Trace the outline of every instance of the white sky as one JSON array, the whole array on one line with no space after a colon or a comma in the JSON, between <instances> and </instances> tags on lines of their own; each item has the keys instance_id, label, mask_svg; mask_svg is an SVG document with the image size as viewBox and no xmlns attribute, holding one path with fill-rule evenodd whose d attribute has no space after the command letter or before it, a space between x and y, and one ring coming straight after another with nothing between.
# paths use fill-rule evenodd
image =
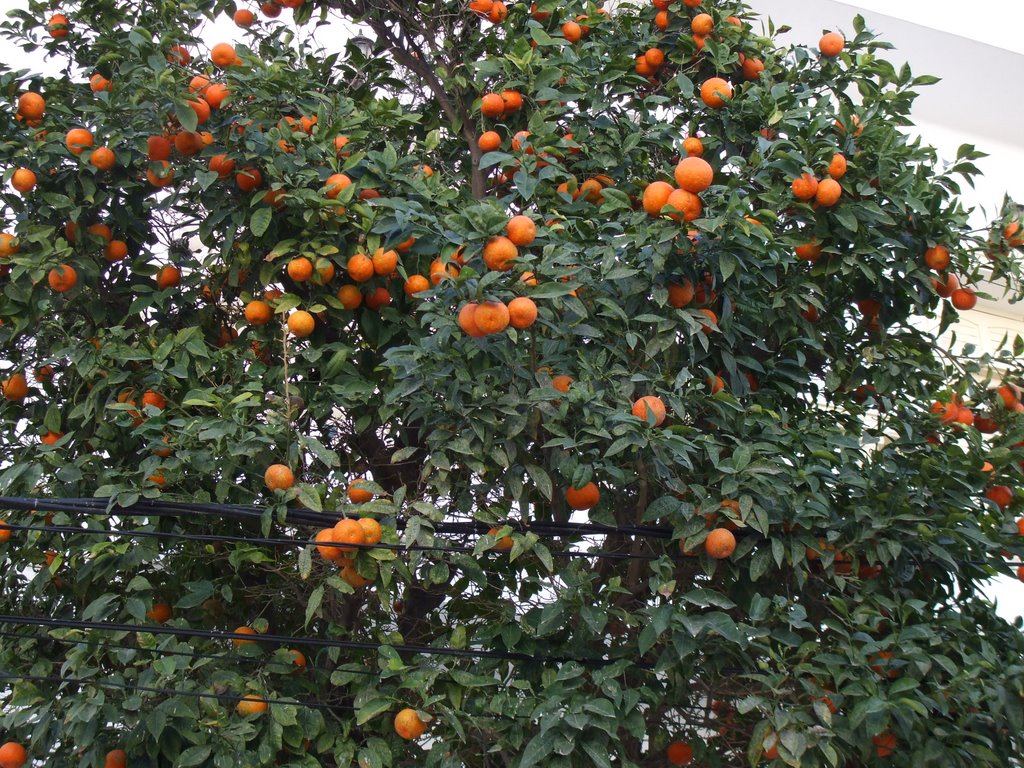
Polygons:
<instances>
[{"instance_id":1,"label":"white sky","mask_svg":"<svg viewBox=\"0 0 1024 768\"><path fill-rule=\"evenodd\" d=\"M821 3L836 8L835 28L849 29L852 16L861 11L872 11L1024 55L1024 0L974 0L967 6L956 0L858 0L854 2ZM924 122L919 125L922 136L949 157L960 143L973 143L992 156L978 163L985 175L974 194L967 193L970 202L991 209L1000 202L1002 190L1020 190L1024 171L1024 135L1013 145L995 142L957 129L957 114L960 109L977 109L979 105L958 107L954 102L949 111L949 123L942 125ZM982 62L945 57L947 72L933 65L927 73L943 77L974 67L980 79L1005 83L1005 99L1015 101L1019 88L1019 78L1024 72L1024 58L1014 71L988 71ZM989 595L998 601L999 614L1010 620L1024 614L1024 584L1017 580L1000 578L991 584ZM219 42L243 42L247 34L225 16L213 24L208 24L203 36L209 45ZM50 74L58 70L38 55L30 57L4 46L0 61L12 68L24 67ZM0 16L24 4L15 0L0 0ZM337 34L320 31L320 42L330 41L337 46ZM771 4L771 0L749 0L756 11ZM273 24L289 24L290 11L286 10ZM786 42L814 43L812 39L797 39L791 34L782 39ZM777 23L791 22L797 28L798 20L779 16ZM886 34L885 26L876 24L872 27L884 38ZM894 60L904 54L913 59L913 51L895 51ZM256 4L240 2L238 7L248 7ZM298 35L308 34L303 30L296 30Z\"/></svg>"}]
</instances>

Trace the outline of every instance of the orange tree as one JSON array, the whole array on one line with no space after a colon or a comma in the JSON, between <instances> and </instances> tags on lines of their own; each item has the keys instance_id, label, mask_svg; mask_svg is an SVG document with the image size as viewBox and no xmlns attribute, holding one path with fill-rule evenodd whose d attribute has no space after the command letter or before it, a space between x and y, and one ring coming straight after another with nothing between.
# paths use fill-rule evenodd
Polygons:
<instances>
[{"instance_id":1,"label":"orange tree","mask_svg":"<svg viewBox=\"0 0 1024 768\"><path fill-rule=\"evenodd\" d=\"M916 88L930 81L888 63L861 19L813 47L779 48L743 2L658 0L603 9L593 2L293 0L245 10L223 0L27 3L2 25L5 44L48 55L61 76L2 71L0 288L2 567L0 766L36 759L52 765L321 766L1002 765L1021 753L1024 642L977 589L1024 554L1015 512L1022 432L1017 341L998 358L952 356L920 328L972 308L982 278L1018 291L1020 227L1013 204L985 231L970 231L957 186L976 172L970 146L949 166L904 132ZM199 38L207 20L235 15L237 45ZM372 43L324 51L344 21Z\"/></svg>"}]
</instances>

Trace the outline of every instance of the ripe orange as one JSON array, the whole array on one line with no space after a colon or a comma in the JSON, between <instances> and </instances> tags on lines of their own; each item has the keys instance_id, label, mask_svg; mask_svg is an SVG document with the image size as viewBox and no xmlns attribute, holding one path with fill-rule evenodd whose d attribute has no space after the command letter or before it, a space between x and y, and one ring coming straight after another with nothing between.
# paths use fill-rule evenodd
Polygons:
<instances>
[{"instance_id":1,"label":"ripe orange","mask_svg":"<svg viewBox=\"0 0 1024 768\"><path fill-rule=\"evenodd\" d=\"M269 707L267 700L261 697L252 695L246 695L236 703L236 710L238 714L244 716L259 715L268 711Z\"/></svg>"},{"instance_id":2,"label":"ripe orange","mask_svg":"<svg viewBox=\"0 0 1024 768\"><path fill-rule=\"evenodd\" d=\"M516 329L524 329L533 325L537 319L538 311L536 304L533 300L527 297L517 297L508 303L509 324Z\"/></svg>"},{"instance_id":3,"label":"ripe orange","mask_svg":"<svg viewBox=\"0 0 1024 768\"><path fill-rule=\"evenodd\" d=\"M110 751L106 754L104 768L126 768L127 764L127 755L125 751L121 749L116 749Z\"/></svg>"},{"instance_id":4,"label":"ripe orange","mask_svg":"<svg viewBox=\"0 0 1024 768\"><path fill-rule=\"evenodd\" d=\"M335 152L338 157L348 157L352 153L343 151L345 146L349 143L350 139L344 135L337 135L334 140Z\"/></svg>"},{"instance_id":5,"label":"ripe orange","mask_svg":"<svg viewBox=\"0 0 1024 768\"><path fill-rule=\"evenodd\" d=\"M364 298L367 307L375 311L379 310L383 307L391 303L391 295L389 290L382 286L378 286Z\"/></svg>"},{"instance_id":6,"label":"ripe orange","mask_svg":"<svg viewBox=\"0 0 1024 768\"><path fill-rule=\"evenodd\" d=\"M813 263L817 262L822 252L822 245L813 241L795 247L795 254L799 259Z\"/></svg>"},{"instance_id":7,"label":"ripe orange","mask_svg":"<svg viewBox=\"0 0 1024 768\"><path fill-rule=\"evenodd\" d=\"M702 156L704 149L703 143L699 138L691 136L686 138L683 143L683 148L687 155L691 157L698 157Z\"/></svg>"},{"instance_id":8,"label":"ripe orange","mask_svg":"<svg viewBox=\"0 0 1024 768\"><path fill-rule=\"evenodd\" d=\"M952 291L950 296L951 302L956 309L963 311L973 309L977 303L977 297L973 290L967 287L961 287Z\"/></svg>"},{"instance_id":9,"label":"ripe orange","mask_svg":"<svg viewBox=\"0 0 1024 768\"><path fill-rule=\"evenodd\" d=\"M474 321L482 334L487 335L501 332L508 327L510 320L510 312L506 305L498 301L485 301L478 304L474 314Z\"/></svg>"},{"instance_id":10,"label":"ripe orange","mask_svg":"<svg viewBox=\"0 0 1024 768\"><path fill-rule=\"evenodd\" d=\"M483 260L488 268L501 271L506 271L510 270L514 261L518 256L518 250L513 242L508 238L501 235L490 239L486 244L483 251Z\"/></svg>"},{"instance_id":11,"label":"ripe orange","mask_svg":"<svg viewBox=\"0 0 1024 768\"><path fill-rule=\"evenodd\" d=\"M90 154L89 163L101 171L106 171L112 169L116 164L116 157L113 151L106 147L99 147Z\"/></svg>"},{"instance_id":12,"label":"ripe orange","mask_svg":"<svg viewBox=\"0 0 1024 768\"><path fill-rule=\"evenodd\" d=\"M337 293L337 298L342 304L344 309L348 310L352 310L360 306L362 302L362 295L357 287L349 284L341 287Z\"/></svg>"},{"instance_id":13,"label":"ripe orange","mask_svg":"<svg viewBox=\"0 0 1024 768\"><path fill-rule=\"evenodd\" d=\"M522 95L518 90L503 90L500 95L504 104L503 110L506 115L519 111L523 106L523 99Z\"/></svg>"},{"instance_id":14,"label":"ripe orange","mask_svg":"<svg viewBox=\"0 0 1024 768\"><path fill-rule=\"evenodd\" d=\"M583 34L583 30L580 24L573 21L569 21L562 24L561 28L563 36L568 42L573 43L579 42Z\"/></svg>"},{"instance_id":15,"label":"ripe orange","mask_svg":"<svg viewBox=\"0 0 1024 768\"><path fill-rule=\"evenodd\" d=\"M705 13L700 13L693 18L691 22L691 30L693 34L704 36L708 35L713 31L714 25L713 17L709 14Z\"/></svg>"},{"instance_id":16,"label":"ripe orange","mask_svg":"<svg viewBox=\"0 0 1024 768\"><path fill-rule=\"evenodd\" d=\"M273 316L273 310L267 302L260 300L254 300L246 304L244 313L247 322L255 326L263 326L270 322Z\"/></svg>"},{"instance_id":17,"label":"ripe orange","mask_svg":"<svg viewBox=\"0 0 1024 768\"><path fill-rule=\"evenodd\" d=\"M592 508L599 502L600 496L600 492L598 487L595 482L591 481L580 488L576 488L571 486L566 490L565 495L566 501L570 508L576 510L588 510Z\"/></svg>"},{"instance_id":18,"label":"ripe orange","mask_svg":"<svg viewBox=\"0 0 1024 768\"><path fill-rule=\"evenodd\" d=\"M108 262L113 263L124 259L128 253L128 246L123 240L112 240L104 247L104 257Z\"/></svg>"},{"instance_id":19,"label":"ripe orange","mask_svg":"<svg viewBox=\"0 0 1024 768\"><path fill-rule=\"evenodd\" d=\"M687 743L676 741L669 744L667 751L667 757L670 763L674 765L687 765L693 760L693 748Z\"/></svg>"},{"instance_id":20,"label":"ripe orange","mask_svg":"<svg viewBox=\"0 0 1024 768\"><path fill-rule=\"evenodd\" d=\"M829 32L822 36L819 42L819 50L823 56L831 58L838 56L845 46L845 39L841 34L834 32Z\"/></svg>"},{"instance_id":21,"label":"ripe orange","mask_svg":"<svg viewBox=\"0 0 1024 768\"><path fill-rule=\"evenodd\" d=\"M482 97L481 104L481 112L485 117L492 118L496 118L502 116L505 110L505 102L501 95L496 93L487 93Z\"/></svg>"},{"instance_id":22,"label":"ripe orange","mask_svg":"<svg viewBox=\"0 0 1024 768\"><path fill-rule=\"evenodd\" d=\"M332 199L336 199L343 190L352 184L350 177L342 173L337 173L329 176L324 183L324 193L327 198Z\"/></svg>"},{"instance_id":23,"label":"ripe orange","mask_svg":"<svg viewBox=\"0 0 1024 768\"><path fill-rule=\"evenodd\" d=\"M809 173L803 173L801 176L793 180L792 185L793 195L799 200L809 200L815 197L818 189L819 183L815 177Z\"/></svg>"},{"instance_id":24,"label":"ripe orange","mask_svg":"<svg viewBox=\"0 0 1024 768\"><path fill-rule=\"evenodd\" d=\"M374 273L381 276L389 276L395 273L398 265L399 257L397 251L391 250L386 251L382 248L378 248L371 259L373 267Z\"/></svg>"},{"instance_id":25,"label":"ripe orange","mask_svg":"<svg viewBox=\"0 0 1024 768\"><path fill-rule=\"evenodd\" d=\"M888 731L886 731L873 737L873 743L877 754L879 758L886 758L891 756L895 751L897 744L896 736Z\"/></svg>"},{"instance_id":26,"label":"ripe orange","mask_svg":"<svg viewBox=\"0 0 1024 768\"><path fill-rule=\"evenodd\" d=\"M294 485L295 479L294 475L288 466L281 464L272 464L266 469L264 477L265 484L268 489L272 491L289 489Z\"/></svg>"},{"instance_id":27,"label":"ripe orange","mask_svg":"<svg viewBox=\"0 0 1024 768\"><path fill-rule=\"evenodd\" d=\"M344 518L337 523L334 527L334 541L348 545L361 545L366 543L366 537L364 529L356 519L350 518ZM353 553L359 550L357 546L336 547L342 553Z\"/></svg>"},{"instance_id":28,"label":"ripe orange","mask_svg":"<svg viewBox=\"0 0 1024 768\"><path fill-rule=\"evenodd\" d=\"M466 303L460 310L458 314L457 321L461 329L468 335L475 338L483 337L485 334L478 326L475 320L475 314L478 307L478 303Z\"/></svg>"},{"instance_id":29,"label":"ripe orange","mask_svg":"<svg viewBox=\"0 0 1024 768\"><path fill-rule=\"evenodd\" d=\"M718 324L718 318L716 314L713 310L707 308L703 308L699 310L707 319L702 322L702 331L706 334L710 334L715 330L714 326Z\"/></svg>"},{"instance_id":30,"label":"ripe orange","mask_svg":"<svg viewBox=\"0 0 1024 768\"><path fill-rule=\"evenodd\" d=\"M169 604L162 602L155 602L152 606L146 613L147 618L157 623L166 623L172 616L172 610Z\"/></svg>"},{"instance_id":31,"label":"ripe orange","mask_svg":"<svg viewBox=\"0 0 1024 768\"><path fill-rule=\"evenodd\" d=\"M366 482L364 478L356 478L349 484L348 493L349 500L353 503L362 503L369 502L373 497L373 492L361 487Z\"/></svg>"},{"instance_id":32,"label":"ripe orange","mask_svg":"<svg viewBox=\"0 0 1024 768\"><path fill-rule=\"evenodd\" d=\"M14 373L6 379L0 382L0 391L7 400L18 402L22 401L28 394L27 381L23 373Z\"/></svg>"},{"instance_id":33,"label":"ripe orange","mask_svg":"<svg viewBox=\"0 0 1024 768\"><path fill-rule=\"evenodd\" d=\"M945 270L950 261L950 252L944 245L936 245L926 250L924 254L924 259L925 263L928 267L937 271Z\"/></svg>"},{"instance_id":34,"label":"ripe orange","mask_svg":"<svg viewBox=\"0 0 1024 768\"><path fill-rule=\"evenodd\" d=\"M28 760L27 752L23 746L15 742L11 741L0 746L0 768L22 768Z\"/></svg>"},{"instance_id":35,"label":"ripe orange","mask_svg":"<svg viewBox=\"0 0 1024 768\"><path fill-rule=\"evenodd\" d=\"M238 172L235 176L235 181L240 190L244 192L251 192L258 188L262 183L262 174L257 168L249 167Z\"/></svg>"},{"instance_id":36,"label":"ripe orange","mask_svg":"<svg viewBox=\"0 0 1024 768\"><path fill-rule=\"evenodd\" d=\"M45 111L46 101L40 94L29 91L20 95L18 101L17 112L23 116L26 120L36 120L41 118Z\"/></svg>"},{"instance_id":37,"label":"ripe orange","mask_svg":"<svg viewBox=\"0 0 1024 768\"><path fill-rule=\"evenodd\" d=\"M373 261L366 254L358 253L351 256L347 262L347 270L350 277L357 282L364 282L369 280L374 276L375 272Z\"/></svg>"},{"instance_id":38,"label":"ripe orange","mask_svg":"<svg viewBox=\"0 0 1024 768\"><path fill-rule=\"evenodd\" d=\"M669 183L662 181L654 181L647 185L644 191L642 199L642 204L645 211L651 216L657 216L661 213L674 189Z\"/></svg>"},{"instance_id":39,"label":"ripe orange","mask_svg":"<svg viewBox=\"0 0 1024 768\"><path fill-rule=\"evenodd\" d=\"M649 423L653 416L653 426L657 427L664 423L667 415L666 408L660 397L648 395L638 399L633 403L632 412L633 416L640 418Z\"/></svg>"},{"instance_id":40,"label":"ripe orange","mask_svg":"<svg viewBox=\"0 0 1024 768\"><path fill-rule=\"evenodd\" d=\"M147 156L150 161L164 161L169 159L172 148L171 142L164 136L152 135L147 138Z\"/></svg>"},{"instance_id":41,"label":"ripe orange","mask_svg":"<svg viewBox=\"0 0 1024 768\"><path fill-rule=\"evenodd\" d=\"M673 209L675 213L669 213L670 218L676 220L691 221L699 217L702 210L702 206L700 198L696 195L684 189L679 188L672 191L666 202L666 207Z\"/></svg>"},{"instance_id":42,"label":"ripe orange","mask_svg":"<svg viewBox=\"0 0 1024 768\"><path fill-rule=\"evenodd\" d=\"M211 48L210 57L212 62L217 66L221 68L225 68L234 64L238 58L235 50L233 46L227 43L218 43Z\"/></svg>"},{"instance_id":43,"label":"ripe orange","mask_svg":"<svg viewBox=\"0 0 1024 768\"><path fill-rule=\"evenodd\" d=\"M197 123L201 125L207 122L211 116L211 105L203 98L192 100L186 103L195 113L197 117Z\"/></svg>"},{"instance_id":44,"label":"ripe orange","mask_svg":"<svg viewBox=\"0 0 1024 768\"><path fill-rule=\"evenodd\" d=\"M501 148L502 140L500 134L493 130L484 132L478 139L478 146L482 152L491 152Z\"/></svg>"},{"instance_id":45,"label":"ripe orange","mask_svg":"<svg viewBox=\"0 0 1024 768\"><path fill-rule=\"evenodd\" d=\"M510 536L504 536L495 541L494 549L498 551L508 551L514 546L514 542ZM493 536L497 534L500 529L499 527L493 527L488 530L488 534Z\"/></svg>"},{"instance_id":46,"label":"ripe orange","mask_svg":"<svg viewBox=\"0 0 1024 768\"><path fill-rule=\"evenodd\" d=\"M755 57L746 57L743 61L741 67L745 79L750 81L757 80L765 68L763 61Z\"/></svg>"},{"instance_id":47,"label":"ripe orange","mask_svg":"<svg viewBox=\"0 0 1024 768\"><path fill-rule=\"evenodd\" d=\"M17 254L20 250L20 245L17 237L9 233L0 233L0 259L6 259L13 255Z\"/></svg>"},{"instance_id":48,"label":"ripe orange","mask_svg":"<svg viewBox=\"0 0 1024 768\"><path fill-rule=\"evenodd\" d=\"M47 31L50 36L56 39L64 38L68 36L71 27L69 19L65 14L58 13L51 16L46 26Z\"/></svg>"},{"instance_id":49,"label":"ripe orange","mask_svg":"<svg viewBox=\"0 0 1024 768\"><path fill-rule=\"evenodd\" d=\"M1014 494L1010 487L1003 485L996 485L988 488L984 496L998 505L1000 509L1004 509L1012 503L1014 498Z\"/></svg>"},{"instance_id":50,"label":"ripe orange","mask_svg":"<svg viewBox=\"0 0 1024 768\"><path fill-rule=\"evenodd\" d=\"M181 273L179 269L172 265L164 265L157 274L156 281L158 288L162 290L176 286L180 283Z\"/></svg>"},{"instance_id":51,"label":"ripe orange","mask_svg":"<svg viewBox=\"0 0 1024 768\"><path fill-rule=\"evenodd\" d=\"M302 671L307 665L306 657L299 651L295 649L290 649L286 652L292 657L292 664L298 669L295 671Z\"/></svg>"},{"instance_id":52,"label":"ripe orange","mask_svg":"<svg viewBox=\"0 0 1024 768\"><path fill-rule=\"evenodd\" d=\"M691 280L685 279L682 284L676 283L670 283L668 286L668 300L670 305L675 308L683 308L690 304L693 300L695 295L695 290Z\"/></svg>"},{"instance_id":53,"label":"ripe orange","mask_svg":"<svg viewBox=\"0 0 1024 768\"><path fill-rule=\"evenodd\" d=\"M710 533L705 541L705 550L712 559L724 559L730 557L736 548L736 539L732 532L724 528L716 528Z\"/></svg>"},{"instance_id":54,"label":"ripe orange","mask_svg":"<svg viewBox=\"0 0 1024 768\"><path fill-rule=\"evenodd\" d=\"M321 556L330 561L337 561L342 558L343 553L340 547L330 546L325 544L337 541L335 527L329 528L321 529L316 535L315 540L317 543L317 551Z\"/></svg>"},{"instance_id":55,"label":"ripe orange","mask_svg":"<svg viewBox=\"0 0 1024 768\"><path fill-rule=\"evenodd\" d=\"M376 545L381 541L382 535L382 528L379 522L372 518L362 517L357 521L363 531L365 542L368 545Z\"/></svg>"},{"instance_id":56,"label":"ripe orange","mask_svg":"<svg viewBox=\"0 0 1024 768\"><path fill-rule=\"evenodd\" d=\"M233 15L233 20L238 27L247 28L253 25L256 21L256 17L254 13L246 9L238 9Z\"/></svg>"},{"instance_id":57,"label":"ripe orange","mask_svg":"<svg viewBox=\"0 0 1024 768\"><path fill-rule=\"evenodd\" d=\"M175 45L170 48L166 58L169 63L184 67L188 65L191 61L191 54L188 49L181 45Z\"/></svg>"},{"instance_id":58,"label":"ripe orange","mask_svg":"<svg viewBox=\"0 0 1024 768\"><path fill-rule=\"evenodd\" d=\"M707 80L701 85L700 92L702 101L709 107L713 109L720 109L724 107L726 102L733 97L733 87L725 80L718 77L712 77Z\"/></svg>"},{"instance_id":59,"label":"ripe orange","mask_svg":"<svg viewBox=\"0 0 1024 768\"><path fill-rule=\"evenodd\" d=\"M11 178L11 185L17 191L24 194L29 192L35 187L37 180L36 174L31 170L24 168L17 168Z\"/></svg>"},{"instance_id":60,"label":"ripe orange","mask_svg":"<svg viewBox=\"0 0 1024 768\"><path fill-rule=\"evenodd\" d=\"M409 276L403 286L403 291L408 296L413 296L417 294L430 289L430 281L424 276L415 274Z\"/></svg>"},{"instance_id":61,"label":"ripe orange","mask_svg":"<svg viewBox=\"0 0 1024 768\"><path fill-rule=\"evenodd\" d=\"M842 192L842 187L837 181L830 177L822 180L818 183L815 195L815 202L824 207L830 207L836 204L840 199Z\"/></svg>"},{"instance_id":62,"label":"ripe orange","mask_svg":"<svg viewBox=\"0 0 1024 768\"><path fill-rule=\"evenodd\" d=\"M313 331L315 327L315 322L313 316L308 312L304 310L296 310L291 313L287 321L287 325L290 332L297 337L302 338L309 336Z\"/></svg>"},{"instance_id":63,"label":"ripe orange","mask_svg":"<svg viewBox=\"0 0 1024 768\"><path fill-rule=\"evenodd\" d=\"M160 188L165 187L172 183L175 175L174 169L170 167L170 163L166 160L162 160L153 162L159 169L149 168L146 173L147 180L153 186Z\"/></svg>"},{"instance_id":64,"label":"ripe orange","mask_svg":"<svg viewBox=\"0 0 1024 768\"><path fill-rule=\"evenodd\" d=\"M573 377L563 374L552 377L552 387L558 391L566 394L574 381Z\"/></svg>"},{"instance_id":65,"label":"ripe orange","mask_svg":"<svg viewBox=\"0 0 1024 768\"><path fill-rule=\"evenodd\" d=\"M408 740L413 740L422 736L426 729L426 726L415 710L410 708L405 708L398 712L394 720L394 731L402 738Z\"/></svg>"},{"instance_id":66,"label":"ripe orange","mask_svg":"<svg viewBox=\"0 0 1024 768\"><path fill-rule=\"evenodd\" d=\"M224 101L231 95L229 90L223 83L211 83L205 90L202 97L211 109L220 109ZM207 119L209 118L209 114L207 114Z\"/></svg>"},{"instance_id":67,"label":"ripe orange","mask_svg":"<svg viewBox=\"0 0 1024 768\"><path fill-rule=\"evenodd\" d=\"M655 17L655 26L660 30L666 30L669 25L669 16L667 10L659 10Z\"/></svg>"},{"instance_id":68,"label":"ripe orange","mask_svg":"<svg viewBox=\"0 0 1024 768\"><path fill-rule=\"evenodd\" d=\"M52 290L58 293L66 292L74 288L78 280L77 271L70 265L64 264L56 267L50 270L47 277L48 283Z\"/></svg>"},{"instance_id":69,"label":"ripe orange","mask_svg":"<svg viewBox=\"0 0 1024 768\"><path fill-rule=\"evenodd\" d=\"M286 268L287 273L291 279L297 282L303 282L309 280L312 276L314 269L313 263L307 258L299 256L290 260Z\"/></svg>"},{"instance_id":70,"label":"ripe orange","mask_svg":"<svg viewBox=\"0 0 1024 768\"><path fill-rule=\"evenodd\" d=\"M517 246L528 246L536 239L536 224L528 216L522 215L517 215L510 219L506 225L506 233L510 241Z\"/></svg>"},{"instance_id":71,"label":"ripe orange","mask_svg":"<svg viewBox=\"0 0 1024 768\"><path fill-rule=\"evenodd\" d=\"M89 130L82 128L72 128L66 133L65 140L65 144L69 151L76 155L80 155L84 150L94 145L94 138L92 134Z\"/></svg>"},{"instance_id":72,"label":"ripe orange","mask_svg":"<svg viewBox=\"0 0 1024 768\"><path fill-rule=\"evenodd\" d=\"M713 170L710 164L701 158L688 156L680 161L675 169L674 174L677 185L681 188L692 193L698 193L708 188L713 180Z\"/></svg>"},{"instance_id":73,"label":"ripe orange","mask_svg":"<svg viewBox=\"0 0 1024 768\"><path fill-rule=\"evenodd\" d=\"M434 259L429 266L429 277L430 281L433 285L437 285L445 278L454 278L458 277L460 270L458 264L453 257L452 261L445 265L441 258Z\"/></svg>"},{"instance_id":74,"label":"ripe orange","mask_svg":"<svg viewBox=\"0 0 1024 768\"><path fill-rule=\"evenodd\" d=\"M235 168L235 161L225 154L221 153L211 156L208 162L208 169L217 173L219 178L223 180L231 176Z\"/></svg>"},{"instance_id":75,"label":"ripe orange","mask_svg":"<svg viewBox=\"0 0 1024 768\"><path fill-rule=\"evenodd\" d=\"M833 156L828 167L828 173L830 177L837 180L841 178L846 174L848 165L845 156L840 153L833 154Z\"/></svg>"},{"instance_id":76,"label":"ripe orange","mask_svg":"<svg viewBox=\"0 0 1024 768\"><path fill-rule=\"evenodd\" d=\"M12 533L11 526L6 522L0 519L0 542L6 542L10 540Z\"/></svg>"}]
</instances>

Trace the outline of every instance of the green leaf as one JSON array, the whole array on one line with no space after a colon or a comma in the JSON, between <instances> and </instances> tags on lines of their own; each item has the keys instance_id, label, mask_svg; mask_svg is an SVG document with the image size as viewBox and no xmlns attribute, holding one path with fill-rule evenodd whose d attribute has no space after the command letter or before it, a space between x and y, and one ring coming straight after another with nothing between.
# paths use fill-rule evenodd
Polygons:
<instances>
[{"instance_id":1,"label":"green leaf","mask_svg":"<svg viewBox=\"0 0 1024 768\"><path fill-rule=\"evenodd\" d=\"M272 218L272 208L264 206L255 209L252 213L249 224L251 232L257 237L261 237L268 231Z\"/></svg>"},{"instance_id":2,"label":"green leaf","mask_svg":"<svg viewBox=\"0 0 1024 768\"><path fill-rule=\"evenodd\" d=\"M209 758L212 752L212 747L208 744L203 744L190 747L180 754L174 764L182 768L188 768L201 765Z\"/></svg>"}]
</instances>

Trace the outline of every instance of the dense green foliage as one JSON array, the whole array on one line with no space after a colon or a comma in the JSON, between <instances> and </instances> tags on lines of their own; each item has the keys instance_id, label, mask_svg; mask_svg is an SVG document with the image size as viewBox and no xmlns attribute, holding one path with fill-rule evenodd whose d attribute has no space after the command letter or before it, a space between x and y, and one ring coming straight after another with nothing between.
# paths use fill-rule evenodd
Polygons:
<instances>
[{"instance_id":1,"label":"dense green foliage","mask_svg":"<svg viewBox=\"0 0 1024 768\"><path fill-rule=\"evenodd\" d=\"M205 21L235 12L224 0L83 0L63 4L69 35L49 35L50 4L29 0L0 29L6 42L59 60L61 78L0 68L0 168L33 170L35 189L0 193L10 253L0 256L1 493L25 498L110 497L111 513L11 511L3 557L1 615L154 625L153 605L169 603L179 635L26 625L0 640L0 674L79 680L9 680L0 717L0 741L19 741L48 766L100 766L108 749L125 748L131 766L662 766L669 742L689 742L700 766L787 765L1006 766L1021 753L1024 640L976 590L1024 553L1013 510L984 496L990 486L1014 486L1024 433L1014 391L994 388L1020 380L1013 347L997 360L951 356L921 329L925 317L952 323L957 313L937 292L923 254L941 243L964 286L989 278L1019 290L1011 203L989 232L969 232L958 185L975 173L971 146L949 167L903 131L920 77L881 58L887 47L856 19L840 56L777 46L742 2L669 3L665 30L649 2L606 13L578 0L513 5L495 25L455 1L314 0L240 32L236 65L215 67L200 36ZM647 213L640 202L650 181L672 179L684 137L700 135L715 177L693 222ZM310 547L174 538L175 534L309 540L344 516L377 517L390 547L364 548L346 573ZM535 325L472 339L457 323L465 303L532 297L540 311ZM520 212L537 222L538 235L507 271L485 267L481 251ZM201 514L119 516L140 499L263 506L263 518ZM834 206L795 201L791 181L806 172L823 179L836 152L849 162ZM401 247L397 269L358 283L362 306L346 310L350 256ZM65 145L65 132L80 125L116 154L116 166L102 171ZM298 640L243 646L184 630L231 631L240 625ZM188 84L201 73L230 93L205 123ZM360 23L374 48L324 52L340 20ZM405 706L429 716L427 736L404 742L391 719ZM525 103L495 120L480 116L482 96L517 90ZM735 552L717 561L703 551L712 527L737 527ZM247 191L208 164L221 154L262 177ZM661 427L630 413L635 399L660 396L669 414ZM601 501L586 513L569 510L564 490L598 484ZM414 296L402 291L405 278L451 267L455 275ZM715 75L733 82L734 96L712 110L699 91ZM268 491L263 471L287 463L298 478L293 489ZM151 136L179 136L168 169L151 160ZM275 701L264 715L237 715L236 698L250 693ZM40 123L15 114L26 90L47 100ZM274 320L254 326L243 311L268 290ZM637 73L637 57L656 45L667 58L651 77ZM933 412L935 400L971 408L973 427ZM297 338L284 323L296 309L314 316L313 334ZM127 258L105 257L99 222L127 245ZM325 272L297 282L285 269L298 256ZM300 638L369 642L369 649L305 646ZM72 265L78 284L58 293L51 269ZM570 44L561 27L578 16L590 32ZM696 41L691 20L709 12L715 31ZM358 477L375 499L355 505L346 492ZM493 128L503 139L496 152L479 149L479 134ZM52 531L50 525L120 530L104 535ZM471 651L464 656L412 652L407 645ZM763 74L746 79L740 58L764 62ZM158 287L167 264L179 268L180 284ZM821 257L802 260L794 249L816 241ZM339 192L324 183L338 172L353 182ZM296 672L288 647L302 650L309 665ZM15 373L27 374L27 397L9 385ZM618 527L613 532L562 525L571 521ZM139 686L195 693L195 698L134 689ZM109 91L89 88L93 74L110 80ZM673 292L696 285L688 303Z\"/></svg>"}]
</instances>

